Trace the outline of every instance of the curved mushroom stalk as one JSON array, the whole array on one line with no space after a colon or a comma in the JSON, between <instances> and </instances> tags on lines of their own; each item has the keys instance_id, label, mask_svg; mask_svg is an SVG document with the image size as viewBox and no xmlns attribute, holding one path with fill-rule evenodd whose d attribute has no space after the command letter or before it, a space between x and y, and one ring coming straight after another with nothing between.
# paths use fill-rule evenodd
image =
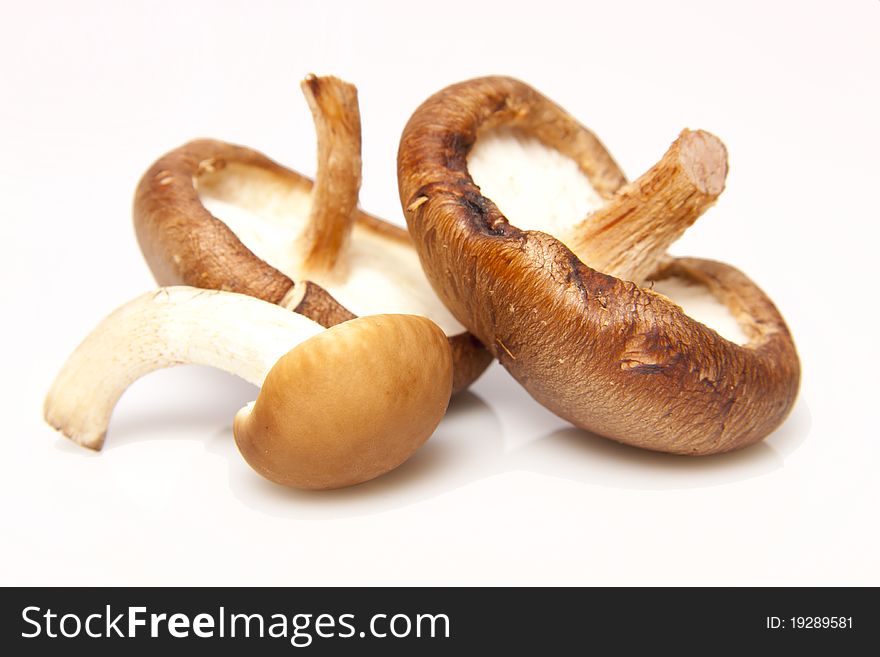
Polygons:
<instances>
[{"instance_id":1,"label":"curved mushroom stalk","mask_svg":"<svg viewBox=\"0 0 880 657\"><path fill-rule=\"evenodd\" d=\"M157 369L188 363L214 366L262 387L258 400L239 413L234 424L235 439L247 461L261 474L280 484L301 488L332 488L360 483L400 465L430 436L445 412L451 391L452 371L450 348L441 330L426 318L403 315L383 315L358 318L327 329L303 316L246 295L173 286L142 295L112 313L76 349L58 375L45 401L44 412L47 422L80 445L101 450L115 403L132 382Z\"/></svg>"},{"instance_id":2,"label":"curved mushroom stalk","mask_svg":"<svg viewBox=\"0 0 880 657\"><path fill-rule=\"evenodd\" d=\"M309 319L248 296L184 287L168 287L139 296L116 310L97 326L72 354L56 378L45 401L44 412L48 423L82 446L97 450L102 448L112 411L123 392L136 380L153 371L185 363L211 366L236 375L259 387L273 365L292 347L323 331L323 327Z\"/></svg>"},{"instance_id":3,"label":"curved mushroom stalk","mask_svg":"<svg viewBox=\"0 0 880 657\"><path fill-rule=\"evenodd\" d=\"M598 139L559 107L516 79L491 77L455 84L429 98L412 116L402 135L398 157L399 199L430 282L453 313L540 403L574 424L619 441L651 449L686 454L707 454L739 448L764 438L784 420L795 401L799 379L799 363L791 336L778 310L756 285L730 266L696 259L672 259L665 250L722 192L727 169L725 146L709 133L685 130L658 163L631 185ZM690 315L657 290L675 295L679 288L660 279L682 278L707 290L733 320L728 340ZM548 162L547 186L511 182L510 163L516 157L532 173ZM522 202L530 187L546 191L530 204Z\"/></svg>"},{"instance_id":4,"label":"curved mushroom stalk","mask_svg":"<svg viewBox=\"0 0 880 657\"><path fill-rule=\"evenodd\" d=\"M302 261L303 270L317 274L332 273L348 240L361 185L361 139L359 106L355 87L334 77L319 78L310 74L301 84L316 126L318 151L318 166L307 227L302 237L304 250Z\"/></svg>"},{"instance_id":5,"label":"curved mushroom stalk","mask_svg":"<svg viewBox=\"0 0 880 657\"><path fill-rule=\"evenodd\" d=\"M191 142L161 157L141 179L134 202L134 220L140 246L155 278L162 285L182 284L244 293L288 308L328 327L361 314L400 313L426 316L439 325L450 339L455 367L454 391L466 388L486 369L492 357L450 313L429 285L407 231L358 210L357 203L361 177L361 135L357 93L354 86L331 77L308 76L302 86L316 125L318 148L317 176L315 182L250 149L208 139Z\"/></svg>"}]
</instances>

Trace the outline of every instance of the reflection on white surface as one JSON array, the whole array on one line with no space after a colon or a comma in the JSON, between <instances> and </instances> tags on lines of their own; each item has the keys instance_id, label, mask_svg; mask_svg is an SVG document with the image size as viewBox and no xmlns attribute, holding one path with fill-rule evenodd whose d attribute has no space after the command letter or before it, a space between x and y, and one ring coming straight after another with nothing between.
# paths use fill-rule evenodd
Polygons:
<instances>
[{"instance_id":1,"label":"reflection on white surface","mask_svg":"<svg viewBox=\"0 0 880 657\"><path fill-rule=\"evenodd\" d=\"M520 471L562 478L578 483L641 490L684 489L714 486L765 475L783 466L784 458L806 438L811 418L804 402L799 403L786 423L766 441L732 453L701 457L692 457L652 452L620 444L559 421L562 426L544 435L534 435L512 448L515 436L506 436L498 415L489 403L474 393L464 392L456 398L436 433L410 461L387 475L355 487L335 491L303 492L280 487L233 466L230 471L232 492L254 510L286 517L312 516L343 517L410 505L474 482L515 471ZM500 367L495 366L489 376L510 379ZM534 413L537 405L528 404L526 412Z\"/></svg>"},{"instance_id":2,"label":"reflection on white surface","mask_svg":"<svg viewBox=\"0 0 880 657\"><path fill-rule=\"evenodd\" d=\"M809 431L810 416L802 400L786 423L766 441L737 452L706 457L689 457L651 452L613 442L565 423L539 407L496 363L476 387L483 395L468 391L457 395L434 435L407 463L382 477L351 488L329 491L297 491L268 482L250 469L237 452L230 427L233 411L257 394L254 387L234 377L206 368L189 367L164 382L133 386L130 397L148 393L153 401L145 407L136 398L121 404L112 421L105 449L105 466L121 490L138 507L160 509L174 503L174 489L208 452L227 461L231 494L258 513L287 518L341 518L375 513L409 506L476 482L515 471L556 477L583 484L638 490L686 489L714 486L764 475L782 466L786 455L794 451ZM57 446L75 457L88 457L94 454L59 437ZM175 395L173 389L186 379L189 392ZM160 463L159 467L143 468L144 462ZM172 388L172 395L152 388Z\"/></svg>"},{"instance_id":3,"label":"reflection on white surface","mask_svg":"<svg viewBox=\"0 0 880 657\"><path fill-rule=\"evenodd\" d=\"M766 440L732 453L693 457L652 452L617 443L574 427L563 428L536 440L516 455L525 469L593 484L613 487L646 490L701 488L729 483L767 474L783 466L785 457L796 449L808 434L811 422L806 404L801 400L785 423Z\"/></svg>"},{"instance_id":4,"label":"reflection on white surface","mask_svg":"<svg viewBox=\"0 0 880 657\"><path fill-rule=\"evenodd\" d=\"M476 394L465 392L458 395L435 433L411 459L395 470L379 478L351 488L327 491L300 491L283 488L235 467L230 467L230 485L233 493L253 510L284 517L342 517L372 513L411 505L504 471L499 465L503 461L504 443L501 426L493 410Z\"/></svg>"}]
</instances>

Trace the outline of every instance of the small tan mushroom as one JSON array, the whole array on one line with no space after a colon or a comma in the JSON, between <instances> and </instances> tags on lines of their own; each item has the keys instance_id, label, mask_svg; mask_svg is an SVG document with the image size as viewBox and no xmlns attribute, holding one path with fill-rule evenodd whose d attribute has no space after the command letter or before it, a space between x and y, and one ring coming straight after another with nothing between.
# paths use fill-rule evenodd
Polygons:
<instances>
[{"instance_id":1,"label":"small tan mushroom","mask_svg":"<svg viewBox=\"0 0 880 657\"><path fill-rule=\"evenodd\" d=\"M287 353L269 373L257 402L242 409L235 417L234 434L240 451L253 468L274 482L300 488L328 488L350 485L371 479L404 462L433 432L445 412L451 391L452 371L450 349L441 330L427 318L408 315L370 315L336 325Z\"/></svg>"},{"instance_id":2,"label":"small tan mushroom","mask_svg":"<svg viewBox=\"0 0 880 657\"><path fill-rule=\"evenodd\" d=\"M755 284L731 266L704 260L670 257L665 250L721 194L727 171L727 153L720 141L706 132L685 130L656 165L630 185L599 139L556 105L519 80L490 76L453 85L432 96L415 111L404 131L398 154L398 186L408 225L430 282L457 319L478 337L525 388L543 405L576 425L624 443L655 450L687 454L708 454L736 449L763 439L787 417L796 397L801 372L793 340L778 310ZM652 287L677 295L684 286L707 290L735 326L724 337ZM525 185L512 183L508 172L518 150L530 172ZM547 152L558 161L544 173ZM532 204L519 203L531 191Z\"/></svg>"},{"instance_id":3,"label":"small tan mushroom","mask_svg":"<svg viewBox=\"0 0 880 657\"><path fill-rule=\"evenodd\" d=\"M157 369L188 363L214 366L262 387L257 401L242 409L235 418L234 435L241 452L254 469L272 481L295 488L322 489L353 485L383 474L406 461L433 432L445 412L451 392L452 368L450 348L441 330L427 318L408 315L380 315L357 318L326 329L308 318L247 295L182 287L168 287L138 297L109 315L76 349L58 375L46 399L44 411L47 422L80 445L97 450L102 448L113 408L125 389L140 377Z\"/></svg>"},{"instance_id":4,"label":"small tan mushroom","mask_svg":"<svg viewBox=\"0 0 880 657\"><path fill-rule=\"evenodd\" d=\"M467 387L487 368L492 356L447 310L429 285L407 231L357 209L361 175L360 118L355 87L333 77L308 76L301 84L317 127L318 163L315 182L248 148L211 140L195 140L161 157L144 175L135 194L133 214L138 239L146 260L159 285L185 285L248 294L304 315L326 327L363 314L398 313L428 316L446 332L453 352L455 392Z\"/></svg>"}]
</instances>

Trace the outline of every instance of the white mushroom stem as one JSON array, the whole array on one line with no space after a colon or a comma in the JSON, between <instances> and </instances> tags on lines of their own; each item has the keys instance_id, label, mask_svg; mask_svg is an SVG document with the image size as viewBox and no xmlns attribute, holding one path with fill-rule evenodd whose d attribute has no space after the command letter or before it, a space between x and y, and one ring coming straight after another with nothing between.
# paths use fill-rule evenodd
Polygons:
<instances>
[{"instance_id":1,"label":"white mushroom stem","mask_svg":"<svg viewBox=\"0 0 880 657\"><path fill-rule=\"evenodd\" d=\"M305 269L318 273L333 271L345 250L351 230L361 182L361 128L357 92L353 85L333 77L318 77L310 75L303 80L301 87L313 116L317 136L318 162L308 226L303 236L303 265Z\"/></svg>"},{"instance_id":2,"label":"white mushroom stem","mask_svg":"<svg viewBox=\"0 0 880 657\"><path fill-rule=\"evenodd\" d=\"M57 376L45 401L44 414L47 422L78 444L98 451L102 447L112 411L123 392L137 379L155 370L182 364L208 365L236 375L259 386L278 359L298 344L324 330L320 325L299 314L246 295L181 286L164 288L138 297L116 310L98 325L73 353Z\"/></svg>"}]
</instances>

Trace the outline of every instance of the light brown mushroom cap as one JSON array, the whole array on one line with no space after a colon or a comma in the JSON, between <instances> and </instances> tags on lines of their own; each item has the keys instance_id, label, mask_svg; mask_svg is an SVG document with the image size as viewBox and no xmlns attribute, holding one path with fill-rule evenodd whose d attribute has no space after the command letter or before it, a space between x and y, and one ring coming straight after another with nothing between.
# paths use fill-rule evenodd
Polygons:
<instances>
[{"instance_id":1,"label":"light brown mushroom cap","mask_svg":"<svg viewBox=\"0 0 880 657\"><path fill-rule=\"evenodd\" d=\"M404 462L432 433L445 412L452 385L452 360L445 335L433 322L418 316L380 315L359 318L333 327L288 352L269 372L257 402L242 409L235 417L234 435L240 451L251 466L267 478L280 484L305 489L325 489L352 485L377 477Z\"/></svg>"},{"instance_id":2,"label":"light brown mushroom cap","mask_svg":"<svg viewBox=\"0 0 880 657\"><path fill-rule=\"evenodd\" d=\"M448 335L455 365L454 391L468 387L491 362L491 354L447 312L425 279L407 232L356 208L360 179L360 126L355 87L334 78L309 76L302 85L315 119L318 135L318 174L315 182L251 149L213 140L195 140L161 157L142 177L135 195L133 213L137 237L149 267L160 285L183 285L248 294L300 313L327 327L362 314L389 313L423 314L438 323ZM240 210L242 215L274 215L261 223L222 214ZM286 244L277 237L302 227ZM259 234L274 221L282 230ZM361 279L365 282L357 290L351 283ZM205 205L209 200L215 208L216 216ZM300 223L282 227L289 219ZM349 291L340 301L341 287Z\"/></svg>"},{"instance_id":3,"label":"light brown mushroom cap","mask_svg":"<svg viewBox=\"0 0 880 657\"><path fill-rule=\"evenodd\" d=\"M413 114L402 135L398 158L399 191L409 228L429 280L455 316L482 341L521 384L543 405L576 425L624 443L655 450L687 454L708 454L736 449L763 439L787 417L797 394L800 366L792 338L777 308L753 282L729 265L696 259L670 259L665 249L713 202L723 187L727 155L719 141L707 133L685 131L655 168L630 185L598 139L563 110L526 85L510 78L490 77L452 85L429 98ZM468 172L467 155L479 137L497 126L513 127L572 158L607 204L585 219L572 217L573 234L557 235L514 227L492 200L482 195ZM689 278L707 287L735 316L750 341L737 345L689 316L670 299L638 284L646 277L660 278L669 274Z\"/></svg>"}]
</instances>

